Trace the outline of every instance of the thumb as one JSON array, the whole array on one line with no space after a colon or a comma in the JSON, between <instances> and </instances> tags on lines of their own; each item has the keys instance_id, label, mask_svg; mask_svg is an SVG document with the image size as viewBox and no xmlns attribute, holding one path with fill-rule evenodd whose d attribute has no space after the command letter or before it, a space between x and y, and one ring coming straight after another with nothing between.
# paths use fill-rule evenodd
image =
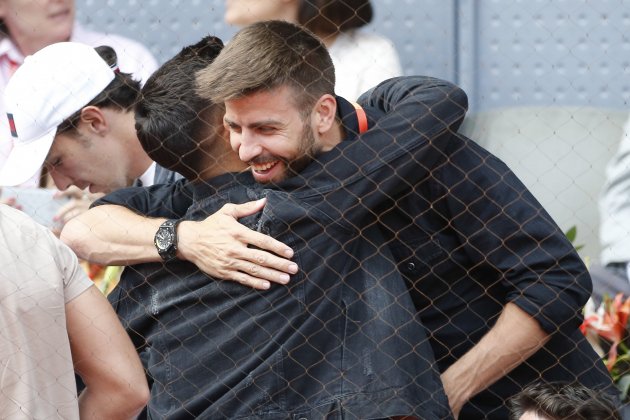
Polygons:
<instances>
[{"instance_id":1,"label":"thumb","mask_svg":"<svg viewBox=\"0 0 630 420\"><path fill-rule=\"evenodd\" d=\"M229 209L226 209L228 214L236 219L254 214L262 210L266 203L266 197L258 200L236 205L232 205Z\"/></svg>"}]
</instances>

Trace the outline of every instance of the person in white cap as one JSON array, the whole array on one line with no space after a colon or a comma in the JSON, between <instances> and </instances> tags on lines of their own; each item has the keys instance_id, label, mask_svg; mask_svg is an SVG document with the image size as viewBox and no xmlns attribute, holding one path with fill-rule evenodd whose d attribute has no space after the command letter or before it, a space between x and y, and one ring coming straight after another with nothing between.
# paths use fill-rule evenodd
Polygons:
<instances>
[{"instance_id":1,"label":"person in white cap","mask_svg":"<svg viewBox=\"0 0 630 420\"><path fill-rule=\"evenodd\" d=\"M109 45L118 53L121 71L132 74L137 80L145 81L157 67L156 60L146 47L135 41L118 35L95 32L87 30L75 22L75 0L41 0L35 1L13 0L1 0L0 5L0 91L4 90L14 72L23 62L26 56L31 55L43 48L54 43L68 41L79 42L95 47L101 45ZM4 103L0 96L0 138L0 165L1 167L12 146L11 137L5 115ZM25 182L24 186L39 186L39 172Z\"/></svg>"},{"instance_id":2,"label":"person in white cap","mask_svg":"<svg viewBox=\"0 0 630 420\"><path fill-rule=\"evenodd\" d=\"M91 47L78 43L57 43L44 48L26 59L7 86L5 100L15 145L6 163L0 170L0 186L19 185L35 173L42 164L47 167L57 187L62 190L72 185L95 192L108 192L131 185L138 177L144 186L152 185L151 173L152 161L142 147L135 130L134 107L140 96L139 83L115 69L114 51L107 48L97 48L108 60L109 64ZM263 250L274 251L287 247L259 233L243 227L233 218L226 218L221 212L208 218L208 224L218 223L217 229L212 229L213 242L205 245L216 255L226 255L205 263L227 278L242 278L238 268L245 265L264 279L273 281L285 274L265 267L285 266L291 262L266 252L266 258L261 258L259 252L247 247L251 242ZM252 212L251 203L233 207L232 215ZM162 174L171 174L166 168L160 168Z\"/></svg>"},{"instance_id":3,"label":"person in white cap","mask_svg":"<svg viewBox=\"0 0 630 420\"><path fill-rule=\"evenodd\" d=\"M48 46L28 57L9 82L4 95L8 121L14 145L5 163L0 170L0 185L9 186L20 185L37 173L42 164L46 166L57 187L62 191L73 185L93 193L110 191L131 185L136 179L141 179L145 185L154 183L154 164L142 148L135 133L133 108L140 94L140 83L117 69L115 52L109 47L93 48L82 43L64 42Z\"/></svg>"}]
</instances>

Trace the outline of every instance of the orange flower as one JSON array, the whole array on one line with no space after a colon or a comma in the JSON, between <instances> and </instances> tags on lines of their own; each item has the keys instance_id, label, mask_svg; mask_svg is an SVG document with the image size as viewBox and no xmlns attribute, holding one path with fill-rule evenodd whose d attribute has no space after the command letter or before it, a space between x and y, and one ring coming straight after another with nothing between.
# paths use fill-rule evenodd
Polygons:
<instances>
[{"instance_id":1,"label":"orange flower","mask_svg":"<svg viewBox=\"0 0 630 420\"><path fill-rule=\"evenodd\" d=\"M623 302L623 294L618 293L613 300L606 297L596 312L586 313L584 322L580 327L582 333L586 335L589 330L595 332L601 337L607 340L611 343L606 365L609 371L612 369L617 359L618 353L617 349L623 338L626 332L628 320L630 316L630 296Z\"/></svg>"}]
</instances>

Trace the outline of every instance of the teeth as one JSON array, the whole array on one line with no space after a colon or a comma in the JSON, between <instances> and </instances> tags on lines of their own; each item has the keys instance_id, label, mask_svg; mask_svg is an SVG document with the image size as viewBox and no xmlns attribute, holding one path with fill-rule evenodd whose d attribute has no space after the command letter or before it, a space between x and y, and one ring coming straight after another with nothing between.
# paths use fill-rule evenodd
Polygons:
<instances>
[{"instance_id":1,"label":"teeth","mask_svg":"<svg viewBox=\"0 0 630 420\"><path fill-rule=\"evenodd\" d=\"M267 163L255 165L256 164L252 164L251 167L256 171L265 171L273 167L276 163L277 162L267 162Z\"/></svg>"}]
</instances>

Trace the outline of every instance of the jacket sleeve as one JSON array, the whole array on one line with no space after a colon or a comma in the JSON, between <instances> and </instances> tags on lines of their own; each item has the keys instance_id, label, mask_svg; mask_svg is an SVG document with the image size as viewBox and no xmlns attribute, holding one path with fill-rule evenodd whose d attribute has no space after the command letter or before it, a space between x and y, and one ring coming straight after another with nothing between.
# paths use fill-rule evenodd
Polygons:
<instances>
[{"instance_id":1,"label":"jacket sleeve","mask_svg":"<svg viewBox=\"0 0 630 420\"><path fill-rule=\"evenodd\" d=\"M434 118L436 123L435 130L447 129L452 132L456 132L463 121L468 108L468 99L466 93L456 85L446 81L426 76L409 76L392 78L382 82L375 87L362 94L357 101L361 106L368 108L375 108L383 113L402 112L401 107L407 107L411 103L415 103L418 116L425 114ZM415 127L419 129L429 127L429 125ZM425 122L432 123L427 118Z\"/></svg>"},{"instance_id":2,"label":"jacket sleeve","mask_svg":"<svg viewBox=\"0 0 630 420\"><path fill-rule=\"evenodd\" d=\"M184 216L192 203L192 192L184 179L168 184L158 184L148 187L133 187L120 189L109 194L94 202L93 207L110 204L123 206L139 214L150 217L180 218Z\"/></svg>"},{"instance_id":3,"label":"jacket sleeve","mask_svg":"<svg viewBox=\"0 0 630 420\"><path fill-rule=\"evenodd\" d=\"M549 333L578 327L581 320L581 309L591 294L591 280L585 265L565 235L541 205L516 176L503 162L463 136L456 136L448 152L449 160L434 173L436 185L440 185L440 191L435 194L433 203L449 221L449 225L459 237L460 247L454 252L464 252L469 262L470 274L488 290L495 288L495 282L501 282L503 295L496 295L496 299L514 303L537 320L543 329Z\"/></svg>"},{"instance_id":4,"label":"jacket sleeve","mask_svg":"<svg viewBox=\"0 0 630 420\"><path fill-rule=\"evenodd\" d=\"M450 140L465 115L467 103L466 94L458 87L447 81L421 76L395 78L384 82L362 96L360 101L363 106L376 108L385 114L367 131L357 139L344 141L332 150L319 156L315 164L283 185L285 191L296 192L304 198L311 196L325 196L325 201L336 204L328 210L333 218L343 220L354 226L362 222L362 218L391 197L410 189L415 183L428 176L437 162L443 157ZM343 209L354 209L344 213Z\"/></svg>"}]
</instances>

